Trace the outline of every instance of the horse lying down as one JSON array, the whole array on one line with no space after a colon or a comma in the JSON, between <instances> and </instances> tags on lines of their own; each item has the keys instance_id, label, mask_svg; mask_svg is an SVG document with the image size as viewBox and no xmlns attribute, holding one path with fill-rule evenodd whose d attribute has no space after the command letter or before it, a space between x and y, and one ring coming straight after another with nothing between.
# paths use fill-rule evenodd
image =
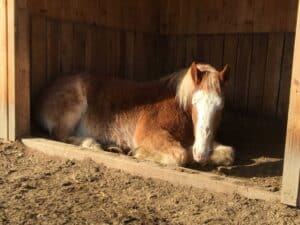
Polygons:
<instances>
[{"instance_id":1,"label":"horse lying down","mask_svg":"<svg viewBox=\"0 0 300 225\"><path fill-rule=\"evenodd\" d=\"M169 165L185 166L190 163L221 165L231 165L234 161L234 149L229 146L225 146L215 142L215 134L219 124L224 104L223 91L224 84L228 78L227 66L220 72L210 65L193 63L190 67L174 73L155 81L139 83L132 81L85 74L77 74L60 78L42 93L35 110L35 117L40 126L44 128L50 135L54 139L71 143L94 149L100 148L98 143L107 145L118 146L127 155L130 151L135 158L150 160Z\"/></svg>"}]
</instances>

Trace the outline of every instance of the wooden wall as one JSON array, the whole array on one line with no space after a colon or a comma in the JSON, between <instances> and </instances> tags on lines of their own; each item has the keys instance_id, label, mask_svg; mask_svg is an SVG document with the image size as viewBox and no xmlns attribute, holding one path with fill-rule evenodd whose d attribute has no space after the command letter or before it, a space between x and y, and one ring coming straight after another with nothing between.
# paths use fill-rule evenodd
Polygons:
<instances>
[{"instance_id":1,"label":"wooden wall","mask_svg":"<svg viewBox=\"0 0 300 225\"><path fill-rule=\"evenodd\" d=\"M30 13L31 67L31 89L33 98L38 94L40 89L49 81L62 74L66 74L76 71L88 71L96 73L100 76L115 76L138 80L150 80L189 65L194 61L208 62L219 69L225 64L229 64L231 68L231 78L226 88L227 105L229 109L257 116L270 116L285 121L287 114L291 67L293 50L295 17L296 13L293 7L297 4L297 0L279 1L258 0L236 1L232 0L216 1L205 0L199 1L168 0L146 1L132 0L125 1L119 0L91 0L86 3L80 0L57 1L59 0L46 1L28 0Z\"/></svg>"},{"instance_id":2,"label":"wooden wall","mask_svg":"<svg viewBox=\"0 0 300 225\"><path fill-rule=\"evenodd\" d=\"M206 62L214 65L217 69L221 69L225 64L229 64L231 68L230 79L227 84L226 89L226 101L227 107L233 110L257 116L270 116L285 120L287 115L290 82L294 37L294 33L266 33L250 34L245 33L241 34L215 34L183 35L175 35L167 36L166 58L165 65L162 69L163 72L170 72L184 66L188 66L193 60L200 62Z\"/></svg>"},{"instance_id":3,"label":"wooden wall","mask_svg":"<svg viewBox=\"0 0 300 225\"><path fill-rule=\"evenodd\" d=\"M27 0L28 8L31 13L37 15L46 15L51 18L62 20L67 20L75 22L93 24L99 26L107 27L113 29L130 31L153 32L157 32L159 28L159 20L160 16L159 5L159 0L84 0L33 0Z\"/></svg>"},{"instance_id":4,"label":"wooden wall","mask_svg":"<svg viewBox=\"0 0 300 225\"><path fill-rule=\"evenodd\" d=\"M242 33L285 32L294 32L296 23L297 6L298 0L215 0L160 0L160 32L166 34L178 34L233 33Z\"/></svg>"},{"instance_id":5,"label":"wooden wall","mask_svg":"<svg viewBox=\"0 0 300 225\"><path fill-rule=\"evenodd\" d=\"M36 96L41 88L56 77L65 74L69 74L73 72L86 71L96 73L100 76L109 76L124 77L137 80L146 80L153 79L153 75L160 76L159 66L161 63L159 59L159 35L145 32L136 32L105 28L93 25L64 21L33 15L31 18L31 85L32 96Z\"/></svg>"}]
</instances>

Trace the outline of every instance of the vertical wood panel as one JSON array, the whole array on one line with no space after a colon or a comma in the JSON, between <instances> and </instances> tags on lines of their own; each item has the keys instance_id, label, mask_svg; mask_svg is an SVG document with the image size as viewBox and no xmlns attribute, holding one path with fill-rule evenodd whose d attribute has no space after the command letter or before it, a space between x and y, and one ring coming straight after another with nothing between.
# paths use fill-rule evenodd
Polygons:
<instances>
[{"instance_id":1,"label":"vertical wood panel","mask_svg":"<svg viewBox=\"0 0 300 225\"><path fill-rule=\"evenodd\" d=\"M213 35L210 40L210 61L209 63L214 66L217 70L220 70L222 67L223 60L224 42L224 36L222 35Z\"/></svg>"},{"instance_id":2,"label":"vertical wood panel","mask_svg":"<svg viewBox=\"0 0 300 225\"><path fill-rule=\"evenodd\" d=\"M8 84L9 90L8 94L9 112L9 139L14 140L21 136L29 134L30 130L30 93L29 89L30 85L30 75L29 32L29 20L25 0L12 0L7 2L8 34Z\"/></svg>"},{"instance_id":3,"label":"vertical wood panel","mask_svg":"<svg viewBox=\"0 0 300 225\"><path fill-rule=\"evenodd\" d=\"M209 63L210 57L210 36L208 35L199 35L198 38L198 50L200 57L200 62L205 63Z\"/></svg>"},{"instance_id":4,"label":"vertical wood panel","mask_svg":"<svg viewBox=\"0 0 300 225\"><path fill-rule=\"evenodd\" d=\"M114 30L108 30L106 36L107 34L107 49L106 56L107 62L106 60L107 75L110 76L115 76L113 77L119 76L120 72L120 31Z\"/></svg>"},{"instance_id":5,"label":"vertical wood panel","mask_svg":"<svg viewBox=\"0 0 300 225\"><path fill-rule=\"evenodd\" d=\"M8 131L9 139L11 140L15 140L16 138L16 114L17 116L16 109L16 92L15 94L16 89L15 85L16 81L16 67L15 69L16 61L16 54L15 49L16 45L15 32L16 27L15 26L15 0L11 1L7 1L7 19L8 23L7 38L8 50L7 48L8 64L8 116L9 114L8 121Z\"/></svg>"},{"instance_id":6,"label":"vertical wood panel","mask_svg":"<svg viewBox=\"0 0 300 225\"><path fill-rule=\"evenodd\" d=\"M145 37L143 33L135 33L134 53L134 72L133 79L136 80L146 80L147 76L146 71L143 69L146 68L147 63L146 46Z\"/></svg>"},{"instance_id":7,"label":"vertical wood panel","mask_svg":"<svg viewBox=\"0 0 300 225\"><path fill-rule=\"evenodd\" d=\"M31 96L33 100L39 94L40 90L45 84L47 80L47 73L46 69L47 59L47 44L46 20L44 17L38 16L32 16L31 19Z\"/></svg>"},{"instance_id":8,"label":"vertical wood panel","mask_svg":"<svg viewBox=\"0 0 300 225\"><path fill-rule=\"evenodd\" d=\"M264 84L263 107L263 112L265 115L269 115L273 116L276 115L278 96L280 76L280 72L282 59L284 36L283 34L270 34L269 37L268 52L266 68L265 80Z\"/></svg>"},{"instance_id":9,"label":"vertical wood panel","mask_svg":"<svg viewBox=\"0 0 300 225\"><path fill-rule=\"evenodd\" d=\"M1 123L0 128L0 138L7 139L8 139L8 109L7 82L7 28L7 9L6 0L0 0L0 65L1 63L0 70L0 119Z\"/></svg>"},{"instance_id":10,"label":"vertical wood panel","mask_svg":"<svg viewBox=\"0 0 300 225\"><path fill-rule=\"evenodd\" d=\"M290 95L290 100L288 116L288 120L286 141L284 161L283 175L281 195L282 202L294 206L300 206L300 140L300 117L299 119L300 111L300 66L299 62L300 58L300 4L298 4L298 15L296 32L294 53L293 60L292 75Z\"/></svg>"},{"instance_id":11,"label":"vertical wood panel","mask_svg":"<svg viewBox=\"0 0 300 225\"><path fill-rule=\"evenodd\" d=\"M71 72L72 71L73 61L73 25L71 22L67 22L63 21L61 23L61 47L60 45L61 51L61 60L60 64L61 68L61 72L64 74L67 74Z\"/></svg>"},{"instance_id":12,"label":"vertical wood panel","mask_svg":"<svg viewBox=\"0 0 300 225\"><path fill-rule=\"evenodd\" d=\"M55 79L60 73L60 30L60 25L57 21L49 19L47 22L47 81L49 81Z\"/></svg>"},{"instance_id":13,"label":"vertical wood panel","mask_svg":"<svg viewBox=\"0 0 300 225\"><path fill-rule=\"evenodd\" d=\"M285 35L285 40L282 63L281 70L281 74L279 96L277 108L277 116L285 122L287 119L288 108L291 78L291 73L293 57L294 38L294 34L289 33Z\"/></svg>"},{"instance_id":14,"label":"vertical wood panel","mask_svg":"<svg viewBox=\"0 0 300 225\"><path fill-rule=\"evenodd\" d=\"M134 67L134 52L135 36L134 32L126 32L125 35L125 52L124 65L125 63L124 70L124 77L131 79L133 79Z\"/></svg>"},{"instance_id":15,"label":"vertical wood panel","mask_svg":"<svg viewBox=\"0 0 300 225\"><path fill-rule=\"evenodd\" d=\"M75 71L80 72L84 71L85 67L85 62L86 56L85 58L86 44L86 32L87 30L85 25L83 24L74 24L73 31L73 43L72 47L73 51L72 64L72 70Z\"/></svg>"},{"instance_id":16,"label":"vertical wood panel","mask_svg":"<svg viewBox=\"0 0 300 225\"><path fill-rule=\"evenodd\" d=\"M249 0L245 1L221 0L191 0L187 1L181 0L161 0L161 20L160 31L164 34L199 34L240 33L248 33L289 32L293 32L295 27L296 11L297 0L288 0L284 1L280 0Z\"/></svg>"},{"instance_id":17,"label":"vertical wood panel","mask_svg":"<svg viewBox=\"0 0 300 225\"><path fill-rule=\"evenodd\" d=\"M107 43L106 30L100 29L96 29L95 27L94 32L94 37L92 43L93 45L91 53L92 53L92 71L96 72L98 76L106 76L107 74L106 63L107 57L106 59L107 47Z\"/></svg>"},{"instance_id":18,"label":"vertical wood panel","mask_svg":"<svg viewBox=\"0 0 300 225\"><path fill-rule=\"evenodd\" d=\"M227 105L231 108L234 104L235 85L236 75L236 69L237 55L238 39L238 35L235 34L225 35L224 46L224 51L223 62L224 64L228 64L230 67L230 76L225 88L226 105Z\"/></svg>"},{"instance_id":19,"label":"vertical wood panel","mask_svg":"<svg viewBox=\"0 0 300 225\"><path fill-rule=\"evenodd\" d=\"M192 65L190 64L194 61L199 61L198 44L197 35L190 35L186 37L186 65Z\"/></svg>"},{"instance_id":20,"label":"vertical wood panel","mask_svg":"<svg viewBox=\"0 0 300 225\"><path fill-rule=\"evenodd\" d=\"M268 43L268 38L266 34L258 34L260 35L255 35L253 41L253 47L251 65L251 69L249 85L248 104L248 112L257 116L262 112L262 103L264 86L265 72L267 55Z\"/></svg>"},{"instance_id":21,"label":"vertical wood panel","mask_svg":"<svg viewBox=\"0 0 300 225\"><path fill-rule=\"evenodd\" d=\"M235 98L234 109L237 109L242 112L245 112L246 110L248 98L249 78L250 71L251 67L251 63L252 43L252 35L240 35L239 38L238 48L237 59L236 75L235 84Z\"/></svg>"},{"instance_id":22,"label":"vertical wood panel","mask_svg":"<svg viewBox=\"0 0 300 225\"><path fill-rule=\"evenodd\" d=\"M86 45L85 54L85 70L90 73L92 73L92 57L93 39L94 34L93 30L94 26L91 26L91 25L86 28L86 42L85 47Z\"/></svg>"}]
</instances>

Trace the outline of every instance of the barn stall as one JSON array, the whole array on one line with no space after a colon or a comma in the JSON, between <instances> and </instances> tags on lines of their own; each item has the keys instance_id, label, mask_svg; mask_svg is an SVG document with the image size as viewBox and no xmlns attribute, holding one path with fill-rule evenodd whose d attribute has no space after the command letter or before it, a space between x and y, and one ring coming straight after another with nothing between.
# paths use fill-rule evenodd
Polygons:
<instances>
[{"instance_id":1,"label":"barn stall","mask_svg":"<svg viewBox=\"0 0 300 225\"><path fill-rule=\"evenodd\" d=\"M295 62L299 57L299 35L296 26L298 1L260 0L239 1L235 0L198 0L142 0L92 0L88 1L74 0L61 1L19 0L0 0L0 43L1 49L0 86L0 138L12 140L29 135L34 135L34 130L30 119L32 106L43 87L57 77L77 71L87 71L102 76L116 76L140 81L156 79L166 74L190 65L192 61L207 62L219 69L225 64L229 64L231 68L231 76L226 88L226 110L220 132L220 139L224 142L235 146L243 160L259 154L282 159L275 164L280 164L284 156L284 167L282 178L281 199L283 203L296 206L300 204L300 151L298 119L299 103L298 79L300 68ZM267 171L266 176L278 167L261 167ZM275 175L283 172L279 165L279 170ZM248 171L253 168L245 166Z\"/></svg>"}]
</instances>

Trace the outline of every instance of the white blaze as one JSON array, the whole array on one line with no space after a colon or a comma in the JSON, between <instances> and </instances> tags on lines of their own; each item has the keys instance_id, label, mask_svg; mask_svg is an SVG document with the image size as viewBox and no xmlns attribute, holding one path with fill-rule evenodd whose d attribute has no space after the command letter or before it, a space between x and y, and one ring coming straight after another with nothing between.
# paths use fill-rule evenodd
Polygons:
<instances>
[{"instance_id":1,"label":"white blaze","mask_svg":"<svg viewBox=\"0 0 300 225\"><path fill-rule=\"evenodd\" d=\"M197 118L195 126L195 141L193 147L193 156L196 161L202 161L207 159L209 155L212 150L212 144L214 132L214 122L215 116L217 111L221 110L223 107L223 100L217 93L213 92L209 92L200 90L194 94L192 99L192 103L196 109L197 114Z\"/></svg>"}]
</instances>

